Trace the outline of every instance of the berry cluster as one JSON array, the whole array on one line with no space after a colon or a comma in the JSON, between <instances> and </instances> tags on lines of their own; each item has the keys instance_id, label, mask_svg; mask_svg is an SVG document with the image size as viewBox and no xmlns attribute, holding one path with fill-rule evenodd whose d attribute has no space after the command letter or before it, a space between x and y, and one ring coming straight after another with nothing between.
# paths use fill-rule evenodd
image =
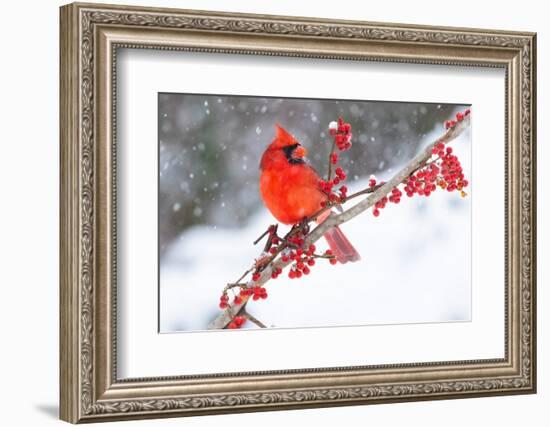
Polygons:
<instances>
[{"instance_id":1,"label":"berry cluster","mask_svg":"<svg viewBox=\"0 0 550 427\"><path fill-rule=\"evenodd\" d=\"M464 197L468 194L463 190L469 185L468 179L465 179L462 166L457 156L453 154L452 147L444 147L444 144L439 143L434 147L433 152L437 157L438 162L440 166L440 176L438 176L437 185L441 188L451 192L456 190L461 192L461 196Z\"/></svg>"},{"instance_id":2,"label":"berry cluster","mask_svg":"<svg viewBox=\"0 0 550 427\"><path fill-rule=\"evenodd\" d=\"M305 251L301 248L294 249L287 252L283 254L281 258L283 262L293 261L291 268L289 271L288 276L291 279L300 279L303 275L307 275L311 272L310 267L313 267L315 265L315 261L314 257L316 248L314 244L311 244Z\"/></svg>"},{"instance_id":3,"label":"berry cluster","mask_svg":"<svg viewBox=\"0 0 550 427\"><path fill-rule=\"evenodd\" d=\"M455 191L460 191L461 196L464 197L468 194L464 190L470 183L465 179L462 166L457 156L453 154L453 147L445 147L444 142L439 142L432 148L432 157L425 166L416 171L408 177L404 183L404 191L408 197L412 197L416 194L420 196L429 196L438 188L445 189L450 192ZM397 187L392 190L390 197L385 197L376 203L372 213L377 218L380 214L380 210L384 208L388 202L399 204L403 192ZM448 129L456 126L457 122L461 121L471 113L468 108L464 113L457 113L456 120L446 121L444 126ZM377 184L375 178L371 176L369 183L369 187L373 187Z\"/></svg>"},{"instance_id":4,"label":"berry cluster","mask_svg":"<svg viewBox=\"0 0 550 427\"><path fill-rule=\"evenodd\" d=\"M319 188L328 195L328 201L321 204L324 207L331 203L341 203L345 201L348 189L347 186L342 184L347 178L347 173L339 166L334 169L335 176L331 177L330 170L328 180L319 179ZM337 151L333 151L335 146L339 151L345 151L350 149L352 145L351 138L352 138L351 125L347 123L340 117L338 121L334 121L329 124L329 133L333 138L333 150L330 154L330 161L331 165L337 165L339 160L339 155ZM333 191L339 184L340 186L336 192Z\"/></svg>"},{"instance_id":5,"label":"berry cluster","mask_svg":"<svg viewBox=\"0 0 550 427\"><path fill-rule=\"evenodd\" d=\"M352 146L352 141L351 124L344 122L343 118L339 117L337 122L334 121L329 124L329 133L334 139L334 146L338 148L339 151L345 151L349 150ZM337 165L339 158L338 152L333 150L330 155L330 161L332 165Z\"/></svg>"},{"instance_id":6,"label":"berry cluster","mask_svg":"<svg viewBox=\"0 0 550 427\"><path fill-rule=\"evenodd\" d=\"M455 127L457 123L463 121L465 117L469 115L471 111L470 109L467 109L463 112L458 112L456 115L456 120L445 120L444 125L445 129L449 129Z\"/></svg>"},{"instance_id":7,"label":"berry cluster","mask_svg":"<svg viewBox=\"0 0 550 427\"><path fill-rule=\"evenodd\" d=\"M335 258L331 249L327 249L325 252L325 257L328 258L331 265L335 265L337 262L336 256Z\"/></svg>"},{"instance_id":8,"label":"berry cluster","mask_svg":"<svg viewBox=\"0 0 550 427\"><path fill-rule=\"evenodd\" d=\"M429 196L438 188L445 189L450 192L457 190L461 192L462 198L467 195L464 190L470 183L465 179L462 166L457 156L453 154L453 147L446 147L441 141L433 147L432 153L434 157L429 164L419 170L408 178L405 187L405 191L410 198L415 194L422 196Z\"/></svg>"},{"instance_id":9,"label":"berry cluster","mask_svg":"<svg viewBox=\"0 0 550 427\"><path fill-rule=\"evenodd\" d=\"M225 309L229 307L229 302L228 304L229 297L225 291L221 296L220 299L219 306L221 309Z\"/></svg>"},{"instance_id":10,"label":"berry cluster","mask_svg":"<svg viewBox=\"0 0 550 427\"><path fill-rule=\"evenodd\" d=\"M350 149L352 145L351 138L352 140L351 125L348 123L344 122L343 118L339 117L337 122L332 121L329 125L329 134L334 137L334 141L336 145L340 151L345 151Z\"/></svg>"},{"instance_id":11,"label":"berry cluster","mask_svg":"<svg viewBox=\"0 0 550 427\"><path fill-rule=\"evenodd\" d=\"M254 285L250 287L242 287L238 295L234 299L234 304L241 304L244 300L246 298L252 297L253 300L256 301L260 299L265 299L268 297L267 290L262 286L258 285Z\"/></svg>"},{"instance_id":12,"label":"berry cluster","mask_svg":"<svg viewBox=\"0 0 550 427\"><path fill-rule=\"evenodd\" d=\"M373 210L373 215L377 218L380 214L380 210L385 208L388 202L396 204L400 203L402 194L402 191L396 187L397 188L393 188L391 194L388 196L384 196L382 199L375 203L375 206ZM373 188L376 184L376 179L372 177L369 181L369 186Z\"/></svg>"},{"instance_id":13,"label":"berry cluster","mask_svg":"<svg viewBox=\"0 0 550 427\"><path fill-rule=\"evenodd\" d=\"M228 324L227 328L232 329L238 329L242 327L242 326L246 321L247 320L246 317L242 316L235 316L232 321Z\"/></svg>"}]
</instances>

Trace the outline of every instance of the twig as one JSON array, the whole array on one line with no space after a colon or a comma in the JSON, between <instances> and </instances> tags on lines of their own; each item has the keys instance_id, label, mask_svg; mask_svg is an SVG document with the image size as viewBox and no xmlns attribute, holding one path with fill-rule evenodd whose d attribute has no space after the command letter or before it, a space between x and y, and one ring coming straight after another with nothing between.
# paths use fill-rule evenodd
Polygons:
<instances>
[{"instance_id":1,"label":"twig","mask_svg":"<svg viewBox=\"0 0 550 427\"><path fill-rule=\"evenodd\" d=\"M336 145L336 140L334 139L332 143L331 150L329 156L328 169L326 182L330 181L332 177L332 158L335 151Z\"/></svg>"},{"instance_id":2,"label":"twig","mask_svg":"<svg viewBox=\"0 0 550 427\"><path fill-rule=\"evenodd\" d=\"M243 310L242 315L255 324L261 328L266 328L268 327L255 317L245 310Z\"/></svg>"},{"instance_id":3,"label":"twig","mask_svg":"<svg viewBox=\"0 0 550 427\"><path fill-rule=\"evenodd\" d=\"M258 237L253 243L255 245L261 241L265 236L271 232L271 225L267 230Z\"/></svg>"},{"instance_id":4,"label":"twig","mask_svg":"<svg viewBox=\"0 0 550 427\"><path fill-rule=\"evenodd\" d=\"M469 115L448 130L442 136L431 143L417 155L395 175L387 182L379 186L373 191L366 189L351 195L346 200L365 194L372 194L341 214L332 214L323 222L316 227L305 239L306 245L314 243L319 239L330 229L354 218L374 205L404 181L413 173L424 165L432 156L433 147L439 143L447 144L459 136L471 124ZM245 299L242 304L232 305L221 313L208 325L208 329L223 329L245 305L249 299ZM276 253L272 262L265 266L258 281L254 283L260 287L270 280L273 270L279 268L283 269L294 261L283 262L280 258L275 261ZM332 207L327 206L309 218L313 219Z\"/></svg>"}]
</instances>

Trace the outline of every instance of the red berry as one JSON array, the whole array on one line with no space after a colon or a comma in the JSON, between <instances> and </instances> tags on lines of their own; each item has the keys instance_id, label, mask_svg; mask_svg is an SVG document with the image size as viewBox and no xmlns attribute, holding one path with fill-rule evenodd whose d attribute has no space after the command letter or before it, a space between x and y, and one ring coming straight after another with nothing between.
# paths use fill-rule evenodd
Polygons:
<instances>
[{"instance_id":1,"label":"red berry","mask_svg":"<svg viewBox=\"0 0 550 427\"><path fill-rule=\"evenodd\" d=\"M373 211L373 215L376 217L378 217L380 214L380 212L378 208L375 208Z\"/></svg>"},{"instance_id":2,"label":"red berry","mask_svg":"<svg viewBox=\"0 0 550 427\"><path fill-rule=\"evenodd\" d=\"M296 273L295 271L291 269L288 274L288 276L290 279L294 279L296 277Z\"/></svg>"},{"instance_id":3,"label":"red berry","mask_svg":"<svg viewBox=\"0 0 550 427\"><path fill-rule=\"evenodd\" d=\"M307 264L310 266L314 266L315 264L315 260L313 258L309 258L311 259L308 259Z\"/></svg>"},{"instance_id":4,"label":"red berry","mask_svg":"<svg viewBox=\"0 0 550 427\"><path fill-rule=\"evenodd\" d=\"M335 265L337 263L337 259L335 258L330 258L329 261L331 265Z\"/></svg>"},{"instance_id":5,"label":"red berry","mask_svg":"<svg viewBox=\"0 0 550 427\"><path fill-rule=\"evenodd\" d=\"M464 119L464 114L460 112L459 111L456 115L456 120L460 122L461 121Z\"/></svg>"}]
</instances>

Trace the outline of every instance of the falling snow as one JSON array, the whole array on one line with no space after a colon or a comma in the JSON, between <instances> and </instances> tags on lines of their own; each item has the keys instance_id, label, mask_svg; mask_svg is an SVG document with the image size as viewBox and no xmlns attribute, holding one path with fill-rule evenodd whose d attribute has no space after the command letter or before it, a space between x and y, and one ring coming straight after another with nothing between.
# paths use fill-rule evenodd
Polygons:
<instances>
[{"instance_id":1,"label":"falling snow","mask_svg":"<svg viewBox=\"0 0 550 427\"><path fill-rule=\"evenodd\" d=\"M447 105L392 103L375 102L290 99L166 94L159 101L159 214L163 220L160 229L161 245L170 248L170 242L184 230L197 224L216 225L220 228L241 226L262 206L258 189L259 162L265 146L271 142L275 133L275 123L279 123L298 139L308 149L308 160L319 171L326 171L326 157L332 139L328 134L328 128L337 128L336 119L340 116L351 120L356 144L346 155L342 166L348 170L351 183L358 182L372 172L382 173L412 155L419 145L419 135L428 135L434 125L453 115L455 107ZM417 110L418 124L413 124L407 117L412 118ZM401 121L406 127L393 128ZM196 209L199 205L201 210L198 216ZM176 202L179 207L176 215Z\"/></svg>"}]
</instances>

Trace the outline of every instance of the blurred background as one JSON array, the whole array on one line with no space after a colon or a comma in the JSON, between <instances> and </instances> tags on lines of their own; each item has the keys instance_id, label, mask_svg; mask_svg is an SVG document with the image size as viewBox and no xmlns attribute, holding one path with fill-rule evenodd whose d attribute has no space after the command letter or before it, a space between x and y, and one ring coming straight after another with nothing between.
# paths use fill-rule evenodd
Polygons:
<instances>
[{"instance_id":1,"label":"blurred background","mask_svg":"<svg viewBox=\"0 0 550 427\"><path fill-rule=\"evenodd\" d=\"M159 97L159 184L160 332L202 330L219 312L217 305L221 290L226 283L236 280L262 249L251 243L274 220L261 202L258 185L260 156L274 137L276 122L284 127L308 148L308 159L319 172L325 173L331 140L327 130L329 122L341 116L352 125L354 147L341 156L341 165L348 173L350 190L363 189L370 174L386 180L422 148L444 132L442 123L467 106L462 105L343 100L324 100L161 93ZM428 199L404 197L400 206L389 205L377 219L369 212L345 225L344 229L365 260L345 266L316 266L307 280L291 281L285 275L268 285L269 299L249 305L248 310L270 326L289 327L440 321L466 321L470 319L470 200L439 191ZM470 138L468 131L455 142L467 176L470 169ZM315 286L315 301L311 302L311 290L306 286ZM346 284L334 289L334 281Z\"/></svg>"}]
</instances>

